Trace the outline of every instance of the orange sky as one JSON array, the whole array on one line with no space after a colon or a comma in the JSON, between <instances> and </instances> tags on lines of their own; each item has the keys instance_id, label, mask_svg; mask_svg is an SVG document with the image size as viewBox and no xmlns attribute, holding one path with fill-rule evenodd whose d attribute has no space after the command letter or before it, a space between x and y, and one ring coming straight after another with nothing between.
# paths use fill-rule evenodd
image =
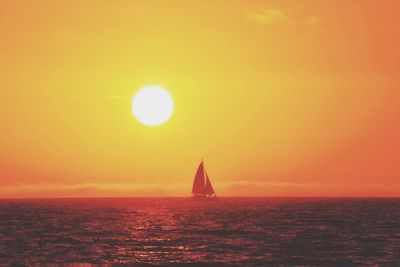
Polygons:
<instances>
[{"instance_id":1,"label":"orange sky","mask_svg":"<svg viewBox=\"0 0 400 267\"><path fill-rule=\"evenodd\" d=\"M196 167L203 156L209 174L218 195L327 196L400 196L400 2L396 1L271 1L47 1L6 1L0 1L0 198L23 197L189 195ZM175 101L175 111L170 121L160 127L148 127L139 123L131 113L131 96L141 87L148 84L158 84L168 88Z\"/></svg>"}]
</instances>

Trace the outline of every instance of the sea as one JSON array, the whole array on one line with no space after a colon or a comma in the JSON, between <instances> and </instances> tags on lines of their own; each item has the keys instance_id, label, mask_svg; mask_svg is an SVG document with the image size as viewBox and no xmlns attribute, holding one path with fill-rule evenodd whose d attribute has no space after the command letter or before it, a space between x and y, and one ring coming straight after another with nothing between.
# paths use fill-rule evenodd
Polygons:
<instances>
[{"instance_id":1,"label":"sea","mask_svg":"<svg viewBox=\"0 0 400 267\"><path fill-rule=\"evenodd\" d=\"M0 200L0 266L194 266L400 266L400 198L245 198L221 197L214 201L203 201L186 198L121 198Z\"/></svg>"}]
</instances>

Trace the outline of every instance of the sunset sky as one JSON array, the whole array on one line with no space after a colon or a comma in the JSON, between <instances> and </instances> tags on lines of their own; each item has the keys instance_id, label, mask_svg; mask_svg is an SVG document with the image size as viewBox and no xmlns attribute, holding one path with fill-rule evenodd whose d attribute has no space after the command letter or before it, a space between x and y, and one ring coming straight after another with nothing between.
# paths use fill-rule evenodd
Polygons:
<instances>
[{"instance_id":1,"label":"sunset sky","mask_svg":"<svg viewBox=\"0 0 400 267\"><path fill-rule=\"evenodd\" d=\"M400 196L400 1L394 1L204 1L197 0L143 1L13 1L2 0L0 7L0 198L23 197L162 196L189 196L196 169L202 157L218 196ZM168 89L175 102L174 114L166 124L154 127L145 126L136 120L131 111L132 97L142 86L156 84Z\"/></svg>"}]
</instances>

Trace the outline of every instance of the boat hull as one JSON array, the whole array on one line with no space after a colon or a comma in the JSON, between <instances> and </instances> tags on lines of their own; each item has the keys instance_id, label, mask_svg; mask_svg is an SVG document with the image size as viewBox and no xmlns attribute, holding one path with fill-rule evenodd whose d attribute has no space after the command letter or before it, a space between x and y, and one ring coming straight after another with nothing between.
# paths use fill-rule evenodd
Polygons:
<instances>
[{"instance_id":1,"label":"boat hull","mask_svg":"<svg viewBox=\"0 0 400 267\"><path fill-rule=\"evenodd\" d=\"M218 198L214 195L207 195L193 194L192 197L192 199L197 200L204 200L206 201L215 200Z\"/></svg>"}]
</instances>

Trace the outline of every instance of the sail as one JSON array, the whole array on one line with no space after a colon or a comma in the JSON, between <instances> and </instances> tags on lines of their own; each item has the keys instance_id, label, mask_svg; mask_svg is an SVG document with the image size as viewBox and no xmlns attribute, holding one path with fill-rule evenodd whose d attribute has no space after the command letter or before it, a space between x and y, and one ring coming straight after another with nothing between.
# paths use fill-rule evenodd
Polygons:
<instances>
[{"instance_id":1,"label":"sail","mask_svg":"<svg viewBox=\"0 0 400 267\"><path fill-rule=\"evenodd\" d=\"M205 194L210 195L215 195L215 193L209 178L207 172L205 172L206 176Z\"/></svg>"},{"instance_id":2,"label":"sail","mask_svg":"<svg viewBox=\"0 0 400 267\"><path fill-rule=\"evenodd\" d=\"M202 161L199 166L196 173L195 178L192 189L192 193L199 194L205 194L205 185L204 168L203 161Z\"/></svg>"}]
</instances>

